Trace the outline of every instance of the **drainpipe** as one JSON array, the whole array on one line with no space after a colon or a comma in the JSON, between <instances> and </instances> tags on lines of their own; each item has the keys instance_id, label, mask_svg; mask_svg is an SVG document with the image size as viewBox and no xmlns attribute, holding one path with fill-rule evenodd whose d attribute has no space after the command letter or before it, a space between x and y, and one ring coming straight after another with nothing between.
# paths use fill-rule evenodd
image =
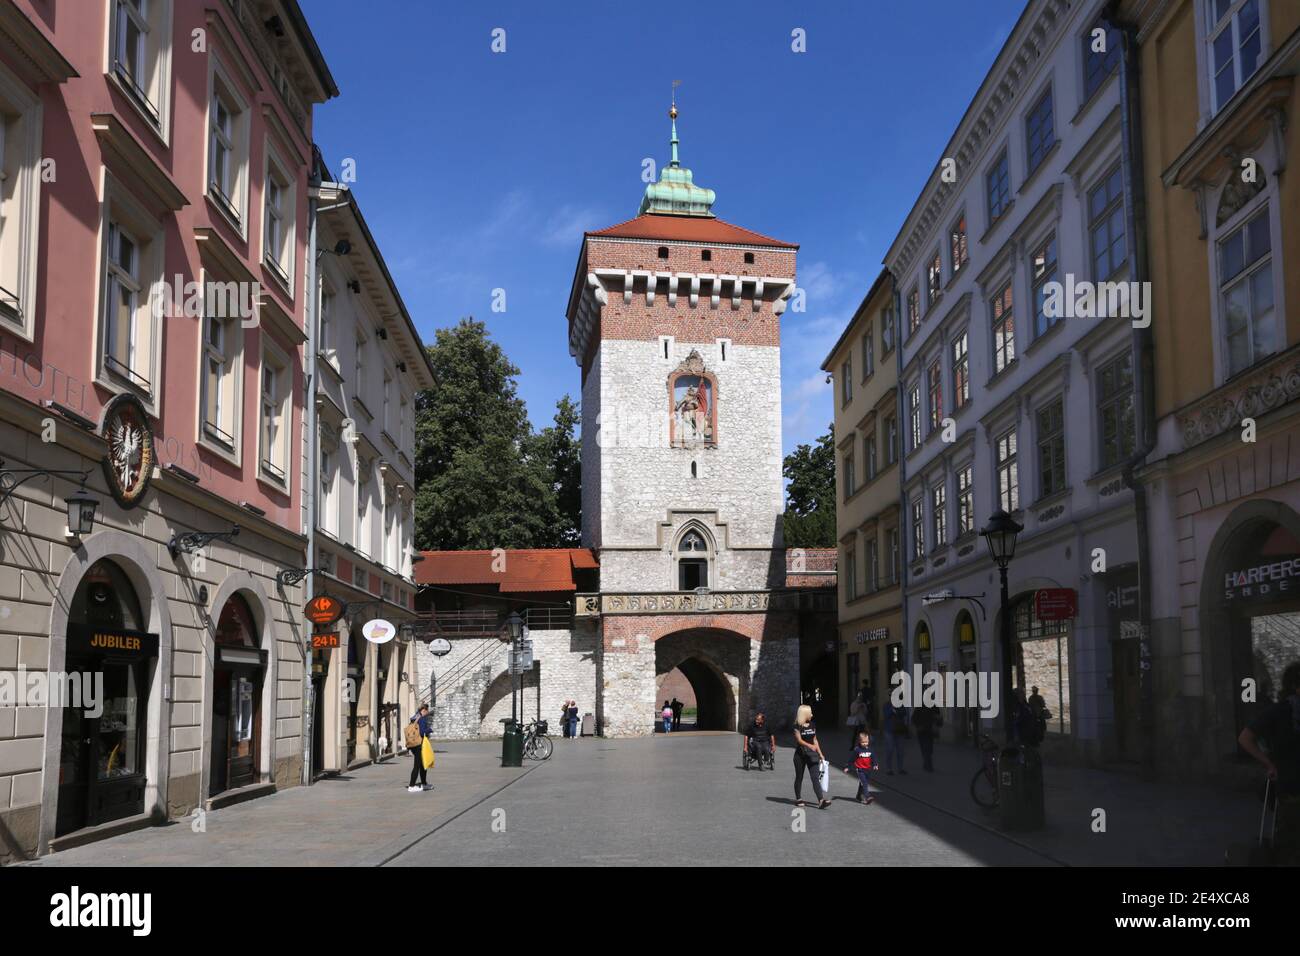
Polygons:
<instances>
[{"instance_id":1,"label":"drainpipe","mask_svg":"<svg viewBox=\"0 0 1300 956\"><path fill-rule=\"evenodd\" d=\"M304 386L305 394L304 425L308 439L307 464L303 486L306 538L306 569L316 567L315 542L315 492L317 485L318 447L316 403L314 397L316 342L317 280L317 231L319 192L321 181L322 157L313 144L313 160L309 183L308 244L305 259L305 285L304 292L306 335L304 369ZM309 786L313 779L312 759L314 732L310 637L304 642L303 697L303 784ZM309 572L305 578L307 601L314 597L314 574Z\"/></svg>"},{"instance_id":2,"label":"drainpipe","mask_svg":"<svg viewBox=\"0 0 1300 956\"><path fill-rule=\"evenodd\" d=\"M908 515L906 496L906 470L903 438L905 417L902 374L903 370L903 347L901 297L896 277L891 273L892 296L895 325L896 403L896 439L898 446L893 450L897 456L899 480L898 567L900 589L902 664L904 671L908 671L911 663L911 651L907 587L907 540L903 535L903 524ZM876 701L883 704L878 691Z\"/></svg>"},{"instance_id":3,"label":"drainpipe","mask_svg":"<svg viewBox=\"0 0 1300 956\"><path fill-rule=\"evenodd\" d=\"M1138 550L1140 734L1141 760L1144 773L1150 777L1155 774L1156 738L1156 710L1152 642L1152 578L1149 516L1150 506L1146 487L1136 474L1156 447L1157 439L1154 400L1154 338L1149 322L1147 327L1132 329L1136 446L1135 453L1123 464L1122 481L1133 491ZM1103 11L1104 19L1121 33L1123 45L1120 65L1123 154L1122 166L1126 198L1126 228L1131 239L1133 281L1141 283L1149 280L1143 145L1141 123L1139 44L1137 23L1119 19L1120 0L1110 0Z\"/></svg>"}]
</instances>

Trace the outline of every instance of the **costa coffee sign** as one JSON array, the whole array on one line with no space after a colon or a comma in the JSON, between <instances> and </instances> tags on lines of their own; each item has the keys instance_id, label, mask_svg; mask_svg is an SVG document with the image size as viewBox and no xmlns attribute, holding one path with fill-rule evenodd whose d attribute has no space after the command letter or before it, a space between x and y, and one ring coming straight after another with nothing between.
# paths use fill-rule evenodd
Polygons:
<instances>
[{"instance_id":1,"label":"costa coffee sign","mask_svg":"<svg viewBox=\"0 0 1300 956\"><path fill-rule=\"evenodd\" d=\"M1300 556L1292 556L1271 562L1226 572L1224 576L1224 597L1227 602L1264 601L1300 595Z\"/></svg>"},{"instance_id":2,"label":"costa coffee sign","mask_svg":"<svg viewBox=\"0 0 1300 956\"><path fill-rule=\"evenodd\" d=\"M889 630L887 626L883 626L856 633L855 639L858 644L869 643L888 640L889 636Z\"/></svg>"}]
</instances>

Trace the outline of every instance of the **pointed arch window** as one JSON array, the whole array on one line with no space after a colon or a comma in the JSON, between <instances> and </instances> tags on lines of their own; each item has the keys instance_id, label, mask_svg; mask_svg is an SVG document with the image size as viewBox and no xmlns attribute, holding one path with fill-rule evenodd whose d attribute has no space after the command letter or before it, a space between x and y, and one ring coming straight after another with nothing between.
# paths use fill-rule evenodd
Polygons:
<instances>
[{"instance_id":1,"label":"pointed arch window","mask_svg":"<svg viewBox=\"0 0 1300 956\"><path fill-rule=\"evenodd\" d=\"M688 591L709 586L709 545L700 531L690 530L678 542L676 558L679 590Z\"/></svg>"}]
</instances>

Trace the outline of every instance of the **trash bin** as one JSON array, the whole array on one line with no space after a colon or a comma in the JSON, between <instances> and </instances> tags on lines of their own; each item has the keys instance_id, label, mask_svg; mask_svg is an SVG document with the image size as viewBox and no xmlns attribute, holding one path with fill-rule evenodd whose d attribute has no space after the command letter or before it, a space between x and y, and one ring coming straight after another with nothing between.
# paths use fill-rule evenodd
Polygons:
<instances>
[{"instance_id":1,"label":"trash bin","mask_svg":"<svg viewBox=\"0 0 1300 956\"><path fill-rule=\"evenodd\" d=\"M1043 783L1041 756L1036 748L1019 745L1005 747L999 752L997 768L999 821L1001 828L1009 830L1029 830L1041 828L1045 821Z\"/></svg>"},{"instance_id":2,"label":"trash bin","mask_svg":"<svg viewBox=\"0 0 1300 956\"><path fill-rule=\"evenodd\" d=\"M506 719L503 733L502 752L502 767L522 767L523 751L524 733L519 723L512 719Z\"/></svg>"},{"instance_id":3,"label":"trash bin","mask_svg":"<svg viewBox=\"0 0 1300 956\"><path fill-rule=\"evenodd\" d=\"M595 718L593 713L588 713L583 716L581 724L581 737L595 736L596 730Z\"/></svg>"}]
</instances>

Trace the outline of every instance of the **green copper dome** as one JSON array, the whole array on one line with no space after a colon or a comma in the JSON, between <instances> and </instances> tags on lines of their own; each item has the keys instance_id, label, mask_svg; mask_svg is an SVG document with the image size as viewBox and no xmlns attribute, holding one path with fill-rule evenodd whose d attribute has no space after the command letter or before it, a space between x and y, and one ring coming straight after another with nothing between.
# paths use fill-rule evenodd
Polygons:
<instances>
[{"instance_id":1,"label":"green copper dome","mask_svg":"<svg viewBox=\"0 0 1300 956\"><path fill-rule=\"evenodd\" d=\"M659 181L647 185L638 215L647 213L712 217L711 207L716 198L713 190L699 187L694 184L691 170L680 165L678 157L678 138L675 123L677 111L675 104L670 110L669 115L672 122L671 159L669 165L661 167Z\"/></svg>"}]
</instances>

